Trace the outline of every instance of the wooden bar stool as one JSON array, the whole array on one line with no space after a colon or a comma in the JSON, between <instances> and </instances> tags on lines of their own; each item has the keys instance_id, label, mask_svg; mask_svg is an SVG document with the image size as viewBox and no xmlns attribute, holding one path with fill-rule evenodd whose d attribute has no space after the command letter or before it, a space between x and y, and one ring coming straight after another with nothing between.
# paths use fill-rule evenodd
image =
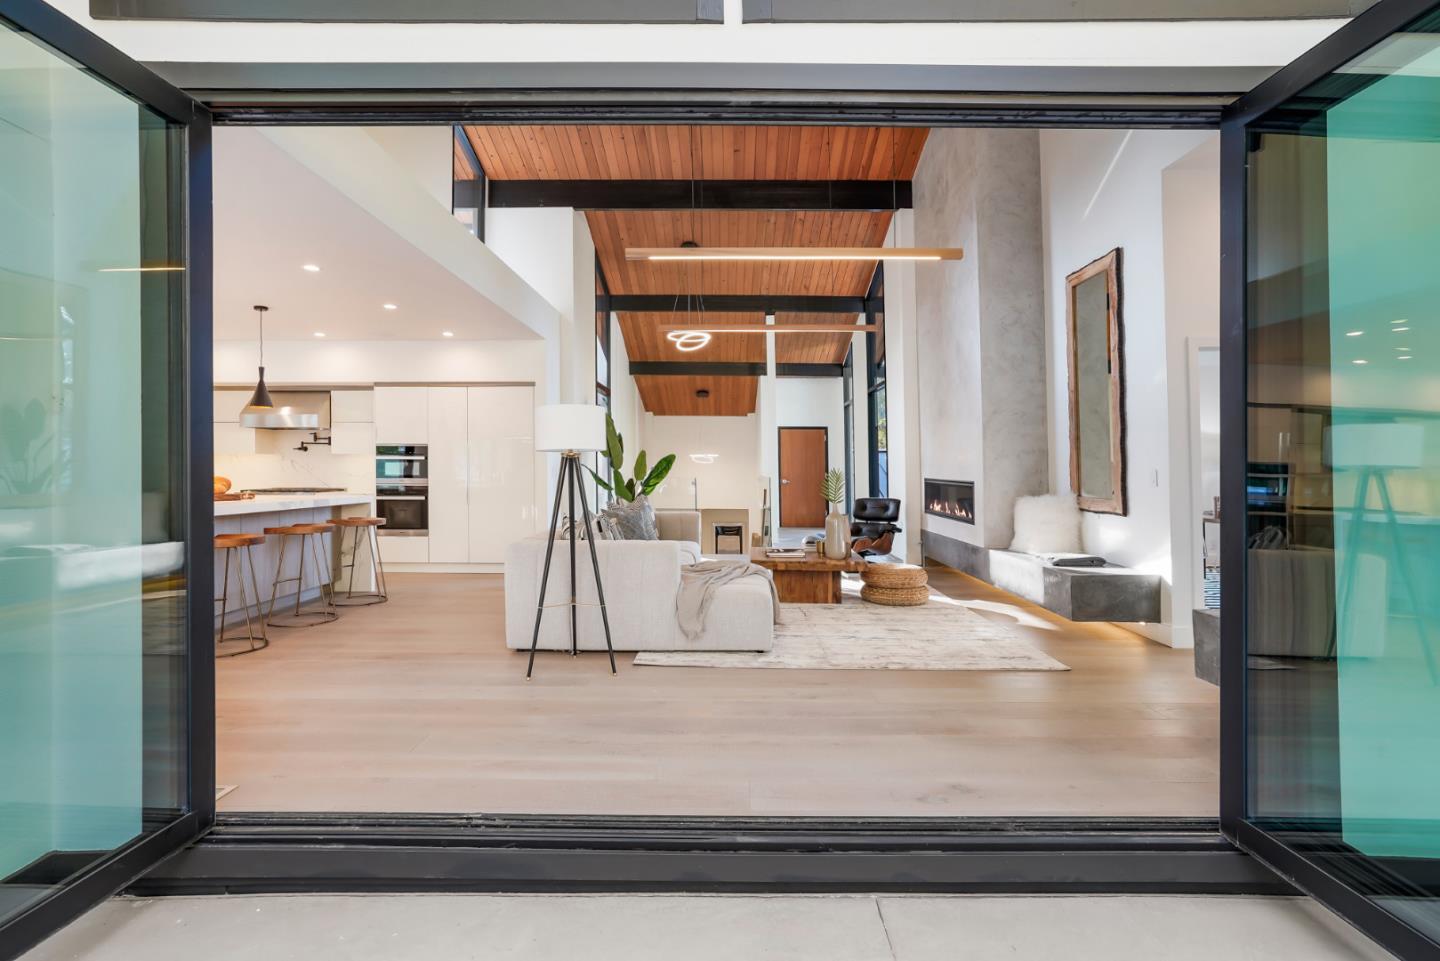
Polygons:
<instances>
[{"instance_id":1,"label":"wooden bar stool","mask_svg":"<svg viewBox=\"0 0 1440 961\"><path fill-rule=\"evenodd\" d=\"M252 546L265 543L265 535L256 533L217 534L214 538L214 549L223 552L224 559L219 621L216 637L216 657L232 657L262 650L270 644L265 631L264 609L253 562ZM228 604L231 560L234 555L241 605L245 621L246 635L226 635L226 620L230 611ZM245 584L245 568L248 564L250 575L250 591ZM250 611L252 592L256 611L253 619Z\"/></svg>"},{"instance_id":2,"label":"wooden bar stool","mask_svg":"<svg viewBox=\"0 0 1440 961\"><path fill-rule=\"evenodd\" d=\"M350 578L344 598L336 598L334 603L338 606L364 606L388 602L388 589L378 548L378 528L386 524L386 519L377 517L350 517L336 519L332 523L338 529L340 566L337 575L343 578L348 569ZM366 546L376 578L376 590L357 593L354 589L355 571L362 539ZM345 563L345 534L347 530L354 530L349 563Z\"/></svg>"},{"instance_id":3,"label":"wooden bar stool","mask_svg":"<svg viewBox=\"0 0 1440 961\"><path fill-rule=\"evenodd\" d=\"M339 616L334 604L329 558L324 548L324 534L332 530L330 522L318 523L301 523L264 529L266 534L281 537L268 615L266 621L267 625L285 628L314 626L336 620ZM320 607L308 609L302 607L307 543L320 590ZM279 585L292 582L296 584L295 603L293 613L276 616L275 607ZM287 546L294 539L298 539L299 560L298 573L293 577L282 577Z\"/></svg>"}]
</instances>

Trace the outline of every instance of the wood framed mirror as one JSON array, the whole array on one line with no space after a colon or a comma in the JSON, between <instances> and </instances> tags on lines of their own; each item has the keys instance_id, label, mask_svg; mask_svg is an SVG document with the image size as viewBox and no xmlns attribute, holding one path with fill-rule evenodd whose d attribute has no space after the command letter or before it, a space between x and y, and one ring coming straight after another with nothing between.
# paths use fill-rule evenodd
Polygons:
<instances>
[{"instance_id":1,"label":"wood framed mirror","mask_svg":"<svg viewBox=\"0 0 1440 961\"><path fill-rule=\"evenodd\" d=\"M1099 513L1126 515L1126 497L1121 251L1118 247L1067 277L1067 338L1069 373L1070 453L1070 480L1081 510Z\"/></svg>"}]
</instances>

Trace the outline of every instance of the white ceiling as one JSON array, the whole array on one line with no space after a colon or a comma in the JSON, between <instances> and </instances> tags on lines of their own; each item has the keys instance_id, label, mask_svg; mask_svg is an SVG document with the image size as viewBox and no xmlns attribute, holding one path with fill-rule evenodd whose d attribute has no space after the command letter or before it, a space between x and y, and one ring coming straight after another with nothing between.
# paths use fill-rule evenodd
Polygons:
<instances>
[{"instance_id":1,"label":"white ceiling","mask_svg":"<svg viewBox=\"0 0 1440 961\"><path fill-rule=\"evenodd\" d=\"M270 306L265 325L266 340L312 340L318 330L329 340L441 340L448 329L456 340L523 339L537 335L461 278L421 250L288 153L258 128L218 127L214 142L215 336L217 340L254 340L257 332L255 303ZM429 218L438 230L465 230L437 205L445 218ZM416 189L414 204L435 202ZM303 264L319 265L319 273L304 272ZM465 237L477 247L476 257L484 257L480 243ZM384 310L384 303L396 303L398 310Z\"/></svg>"}]
</instances>

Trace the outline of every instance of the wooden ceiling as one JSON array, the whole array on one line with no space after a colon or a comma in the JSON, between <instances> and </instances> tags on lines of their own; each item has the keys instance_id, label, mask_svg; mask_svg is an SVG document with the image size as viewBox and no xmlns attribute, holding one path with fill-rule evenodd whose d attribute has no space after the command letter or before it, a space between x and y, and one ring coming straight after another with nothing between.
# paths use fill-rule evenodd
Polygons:
<instances>
[{"instance_id":1,"label":"wooden ceiling","mask_svg":"<svg viewBox=\"0 0 1440 961\"><path fill-rule=\"evenodd\" d=\"M668 376L638 375L634 378L643 404L647 410L655 414L680 415L743 416L755 412L759 378L752 376ZM707 398L699 398L696 393L703 390L710 392Z\"/></svg>"},{"instance_id":2,"label":"wooden ceiling","mask_svg":"<svg viewBox=\"0 0 1440 961\"><path fill-rule=\"evenodd\" d=\"M922 128L734 126L533 125L529 126L468 126L463 129L490 179L585 179L836 180L909 180L913 175L929 131Z\"/></svg>"},{"instance_id":3,"label":"wooden ceiling","mask_svg":"<svg viewBox=\"0 0 1440 961\"><path fill-rule=\"evenodd\" d=\"M534 125L464 127L466 136L487 177L494 180L909 180L914 174L928 135L927 129L862 127ZM690 240L703 246L882 246L892 218L891 211L588 210L587 220L611 295L794 295L865 296L873 276L876 262L794 262L657 263L625 261L626 247L675 247ZM762 315L734 313L688 315L682 310L672 313L617 313L629 358L640 361L764 362L764 334L718 335L702 350L682 353L656 329L662 325L763 324ZM743 414L755 411L755 377L644 376L636 378L646 410L666 414ZM842 363L849 348L850 334L777 335L777 363ZM862 322L854 314L780 314L778 323ZM470 159L456 143L456 176L469 175ZM701 388L711 391L707 401L693 396Z\"/></svg>"}]
</instances>

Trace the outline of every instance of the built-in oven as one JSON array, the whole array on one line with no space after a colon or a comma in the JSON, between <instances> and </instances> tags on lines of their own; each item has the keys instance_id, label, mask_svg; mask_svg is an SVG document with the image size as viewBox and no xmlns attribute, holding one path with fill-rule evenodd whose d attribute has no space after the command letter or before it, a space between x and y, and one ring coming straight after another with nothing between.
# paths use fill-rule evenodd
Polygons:
<instances>
[{"instance_id":1,"label":"built-in oven","mask_svg":"<svg viewBox=\"0 0 1440 961\"><path fill-rule=\"evenodd\" d=\"M376 502L378 516L385 520L385 524L378 530L384 536L424 536L428 534L428 476L427 449L425 445L388 445L376 447Z\"/></svg>"},{"instance_id":2,"label":"built-in oven","mask_svg":"<svg viewBox=\"0 0 1440 961\"><path fill-rule=\"evenodd\" d=\"M389 482L399 482L426 479L428 475L428 449L426 445L384 445L376 447L376 479L377 485Z\"/></svg>"}]
</instances>

